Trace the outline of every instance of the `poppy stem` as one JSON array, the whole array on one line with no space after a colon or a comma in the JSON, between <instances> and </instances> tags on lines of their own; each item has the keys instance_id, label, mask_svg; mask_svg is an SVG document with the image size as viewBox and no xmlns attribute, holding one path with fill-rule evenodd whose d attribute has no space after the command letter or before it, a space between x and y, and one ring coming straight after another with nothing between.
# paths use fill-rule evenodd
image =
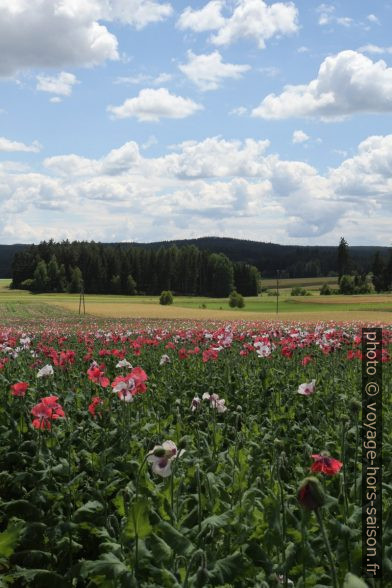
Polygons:
<instances>
[{"instance_id":1,"label":"poppy stem","mask_svg":"<svg viewBox=\"0 0 392 588\"><path fill-rule=\"evenodd\" d=\"M321 513L319 508L315 508L315 512L320 528L323 538L326 550L327 556L329 561L333 584L333 588L338 588L337 574L330 545L325 529Z\"/></svg>"}]
</instances>

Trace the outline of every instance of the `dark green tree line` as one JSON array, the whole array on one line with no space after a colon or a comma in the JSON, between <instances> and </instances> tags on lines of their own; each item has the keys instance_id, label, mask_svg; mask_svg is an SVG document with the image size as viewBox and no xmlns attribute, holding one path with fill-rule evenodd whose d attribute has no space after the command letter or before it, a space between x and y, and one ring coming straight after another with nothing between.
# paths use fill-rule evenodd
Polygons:
<instances>
[{"instance_id":1,"label":"dark green tree line","mask_svg":"<svg viewBox=\"0 0 392 588\"><path fill-rule=\"evenodd\" d=\"M24 288L39 292L80 292L82 284L86 293L139 294L157 295L163 290L169 290L177 294L220 296L226 297L235 287L242 295L257 295L260 278L257 268L249 264L232 262L225 254L201 251L194 245L163 247L156 249L125 244L119 244L110 246L92 242L69 242L55 243L53 240L30 246L26 249L15 254L12 269L12 288Z\"/></svg>"}]
</instances>

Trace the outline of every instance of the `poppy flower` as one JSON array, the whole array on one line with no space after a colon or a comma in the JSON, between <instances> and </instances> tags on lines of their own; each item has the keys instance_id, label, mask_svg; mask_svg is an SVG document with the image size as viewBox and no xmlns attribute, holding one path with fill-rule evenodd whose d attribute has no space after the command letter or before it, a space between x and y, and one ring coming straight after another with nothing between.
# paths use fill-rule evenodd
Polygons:
<instances>
[{"instance_id":1,"label":"poppy flower","mask_svg":"<svg viewBox=\"0 0 392 588\"><path fill-rule=\"evenodd\" d=\"M94 417L99 416L101 416L102 412L96 412L97 407L101 404L103 404L103 400L99 397L98 396L94 396L88 408L89 413Z\"/></svg>"},{"instance_id":2,"label":"poppy flower","mask_svg":"<svg viewBox=\"0 0 392 588\"><path fill-rule=\"evenodd\" d=\"M51 430L51 421L66 417L64 411L60 404L57 402L58 398L57 396L49 396L41 399L41 402L36 405L31 409L31 413L36 417L32 423L34 428L44 430L46 429Z\"/></svg>"},{"instance_id":3,"label":"poppy flower","mask_svg":"<svg viewBox=\"0 0 392 588\"><path fill-rule=\"evenodd\" d=\"M103 387L106 388L110 383L109 379L105 376L104 375L104 366L102 363L100 366L94 365L91 366L87 371L88 378L93 382L99 384Z\"/></svg>"},{"instance_id":4,"label":"poppy flower","mask_svg":"<svg viewBox=\"0 0 392 588\"><path fill-rule=\"evenodd\" d=\"M52 376L54 373L53 366L49 364L47 364L40 369L37 374L37 378L47 377L48 376Z\"/></svg>"},{"instance_id":5,"label":"poppy flower","mask_svg":"<svg viewBox=\"0 0 392 588\"><path fill-rule=\"evenodd\" d=\"M217 412L222 413L224 412L228 409L225 405L225 400L218 397L220 396L214 393L211 395L207 392L205 392L202 397L203 400L209 400L210 402L211 407L217 410Z\"/></svg>"},{"instance_id":6,"label":"poppy flower","mask_svg":"<svg viewBox=\"0 0 392 588\"><path fill-rule=\"evenodd\" d=\"M159 361L160 366L164 365L171 362L170 358L167 354L163 354L160 359L160 363Z\"/></svg>"},{"instance_id":7,"label":"poppy flower","mask_svg":"<svg viewBox=\"0 0 392 588\"><path fill-rule=\"evenodd\" d=\"M191 404L191 408L192 412L196 411L199 407L201 403L201 399L196 395L193 399Z\"/></svg>"},{"instance_id":8,"label":"poppy flower","mask_svg":"<svg viewBox=\"0 0 392 588\"><path fill-rule=\"evenodd\" d=\"M155 446L152 451L150 451L146 460L153 464L152 467L152 471L162 477L167 477L171 475L171 465L174 460L182 456L185 451L183 448L179 452L174 442L170 440L163 442L161 446Z\"/></svg>"},{"instance_id":9,"label":"poppy flower","mask_svg":"<svg viewBox=\"0 0 392 588\"><path fill-rule=\"evenodd\" d=\"M14 396L24 397L29 386L30 385L26 382L20 382L13 384L11 387L11 394Z\"/></svg>"},{"instance_id":10,"label":"poppy flower","mask_svg":"<svg viewBox=\"0 0 392 588\"><path fill-rule=\"evenodd\" d=\"M320 454L312 454L311 458L315 460L310 469L313 473L320 472L330 476L335 475L342 469L343 463L336 459L329 456L325 451Z\"/></svg>"},{"instance_id":11,"label":"poppy flower","mask_svg":"<svg viewBox=\"0 0 392 588\"><path fill-rule=\"evenodd\" d=\"M299 394L307 396L314 394L316 381L314 378L310 383L304 383L299 386L297 392Z\"/></svg>"},{"instance_id":12,"label":"poppy flower","mask_svg":"<svg viewBox=\"0 0 392 588\"><path fill-rule=\"evenodd\" d=\"M308 510L315 510L320 507L324 505L325 499L323 489L318 479L311 476L306 478L302 482L297 494L297 498L302 507Z\"/></svg>"}]
</instances>

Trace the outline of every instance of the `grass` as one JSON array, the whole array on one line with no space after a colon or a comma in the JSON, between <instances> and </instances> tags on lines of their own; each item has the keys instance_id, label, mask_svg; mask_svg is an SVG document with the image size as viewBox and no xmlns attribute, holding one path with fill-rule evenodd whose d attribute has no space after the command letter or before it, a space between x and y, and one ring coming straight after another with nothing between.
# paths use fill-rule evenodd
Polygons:
<instances>
[{"instance_id":1,"label":"grass","mask_svg":"<svg viewBox=\"0 0 392 588\"><path fill-rule=\"evenodd\" d=\"M172 306L160 306L158 300L158 296L85 295L86 309L89 316L121 318L154 318L225 319L257 320L276 318L276 298L265 294L260 297L249 297L245 299L246 305L244 309L230 309L227 298L217 299L205 297L176 296ZM326 296L291 297L289 288L281 290L279 300L279 318L290 320L359 320L392 322L392 295ZM0 319L16 317L23 318L52 318L78 314L79 302L79 294L33 294L26 291L8 289L10 280L1 279L0 284ZM304 278L296 284L308 288L311 282L322 278ZM336 278L324 278L324 280L333 280Z\"/></svg>"}]
</instances>

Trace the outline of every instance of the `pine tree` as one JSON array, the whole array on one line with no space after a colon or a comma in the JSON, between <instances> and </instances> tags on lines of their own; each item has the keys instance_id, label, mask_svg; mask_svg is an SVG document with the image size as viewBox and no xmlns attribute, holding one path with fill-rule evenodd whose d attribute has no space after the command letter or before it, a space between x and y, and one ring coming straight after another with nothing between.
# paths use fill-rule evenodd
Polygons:
<instances>
[{"instance_id":1,"label":"pine tree","mask_svg":"<svg viewBox=\"0 0 392 588\"><path fill-rule=\"evenodd\" d=\"M341 237L337 253L337 258L338 276L339 284L343 275L349 273L351 268L350 258L348 245L345 239Z\"/></svg>"},{"instance_id":2,"label":"pine tree","mask_svg":"<svg viewBox=\"0 0 392 588\"><path fill-rule=\"evenodd\" d=\"M47 269L47 266L44 260L40 260L37 265L33 275L34 280L33 285L34 290L38 292L44 292L48 290L49 285L49 281Z\"/></svg>"},{"instance_id":3,"label":"pine tree","mask_svg":"<svg viewBox=\"0 0 392 588\"><path fill-rule=\"evenodd\" d=\"M374 257L373 265L372 266L373 282L376 292L380 292L385 289L385 275L384 277L385 270L385 264L378 250Z\"/></svg>"},{"instance_id":4,"label":"pine tree","mask_svg":"<svg viewBox=\"0 0 392 588\"><path fill-rule=\"evenodd\" d=\"M57 292L62 290L59 290L59 282L60 272L59 267L57 261L56 255L53 254L51 257L47 267L47 271L49 284L48 283L49 291L53 292Z\"/></svg>"}]
</instances>

